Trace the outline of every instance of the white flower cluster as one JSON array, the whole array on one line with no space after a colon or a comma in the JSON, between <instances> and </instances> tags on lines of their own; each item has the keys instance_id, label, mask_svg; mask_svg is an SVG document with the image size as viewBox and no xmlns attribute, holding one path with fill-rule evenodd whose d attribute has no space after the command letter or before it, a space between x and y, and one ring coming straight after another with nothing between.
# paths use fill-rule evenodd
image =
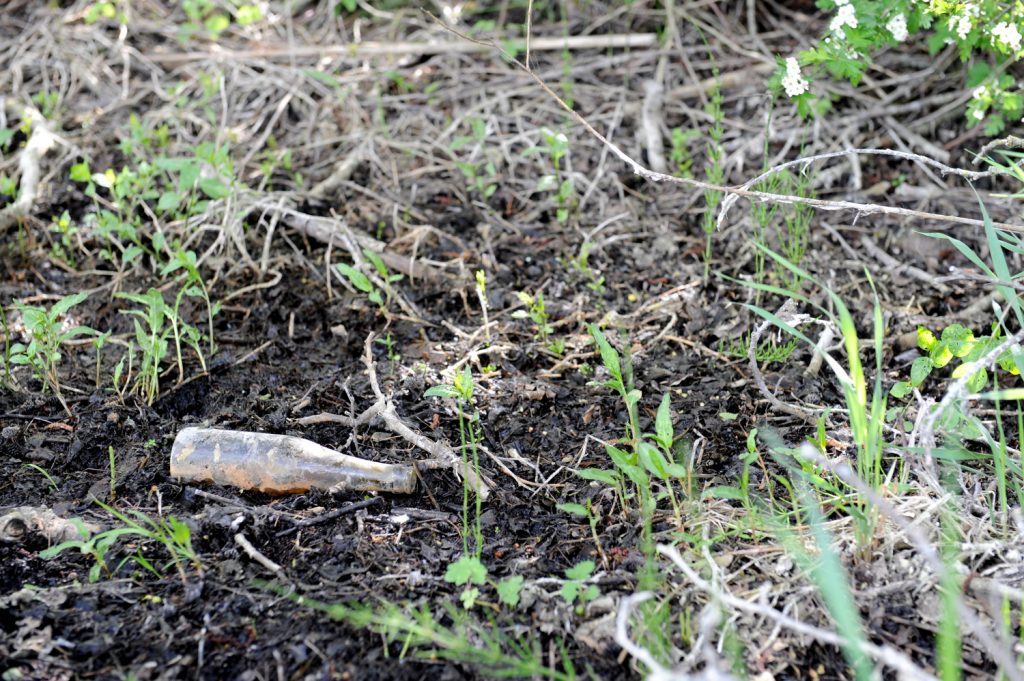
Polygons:
<instances>
[{"instance_id":1,"label":"white flower cluster","mask_svg":"<svg viewBox=\"0 0 1024 681\"><path fill-rule=\"evenodd\" d=\"M837 0L837 4L838 10L836 16L831 20L830 27L831 31L845 37L844 27L856 28L858 25L858 20L856 16L855 9L849 0Z\"/></svg>"},{"instance_id":2,"label":"white flower cluster","mask_svg":"<svg viewBox=\"0 0 1024 681\"><path fill-rule=\"evenodd\" d=\"M992 33L997 43L1010 48L1014 52L1021 50L1022 41L1022 37L1016 25L1008 22L1001 22L992 29Z\"/></svg>"},{"instance_id":3,"label":"white flower cluster","mask_svg":"<svg viewBox=\"0 0 1024 681\"><path fill-rule=\"evenodd\" d=\"M904 42L908 36L908 32L906 18L903 14L897 14L888 21L886 28L897 42Z\"/></svg>"},{"instance_id":4,"label":"white flower cluster","mask_svg":"<svg viewBox=\"0 0 1024 681\"><path fill-rule=\"evenodd\" d=\"M790 57L786 59L786 71L782 81L783 88L789 97L795 97L805 93L808 88L808 82L801 74L799 63L795 57Z\"/></svg>"},{"instance_id":5,"label":"white flower cluster","mask_svg":"<svg viewBox=\"0 0 1024 681\"><path fill-rule=\"evenodd\" d=\"M979 7L974 2L967 2L957 14L950 16L948 24L950 30L956 33L961 40L965 40L972 29L974 24L974 19L979 15Z\"/></svg>"}]
</instances>

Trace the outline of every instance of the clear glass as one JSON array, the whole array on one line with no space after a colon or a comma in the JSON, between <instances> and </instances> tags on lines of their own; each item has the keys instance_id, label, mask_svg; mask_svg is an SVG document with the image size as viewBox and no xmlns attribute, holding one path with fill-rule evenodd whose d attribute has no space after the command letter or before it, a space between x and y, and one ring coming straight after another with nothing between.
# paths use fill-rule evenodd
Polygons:
<instances>
[{"instance_id":1,"label":"clear glass","mask_svg":"<svg viewBox=\"0 0 1024 681\"><path fill-rule=\"evenodd\" d=\"M312 488L333 491L351 490L411 493L415 486L415 474L412 466L384 464L342 454L302 438L282 435L197 427L187 427L179 432L173 444L170 460L171 477L194 482L208 482L278 494L303 492Z\"/></svg>"}]
</instances>

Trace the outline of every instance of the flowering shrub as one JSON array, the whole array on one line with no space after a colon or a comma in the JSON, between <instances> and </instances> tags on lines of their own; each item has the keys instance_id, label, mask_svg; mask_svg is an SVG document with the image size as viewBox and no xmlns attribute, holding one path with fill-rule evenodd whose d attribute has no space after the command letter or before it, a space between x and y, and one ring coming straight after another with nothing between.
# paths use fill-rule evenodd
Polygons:
<instances>
[{"instance_id":1,"label":"flowering shrub","mask_svg":"<svg viewBox=\"0 0 1024 681\"><path fill-rule=\"evenodd\" d=\"M896 0L890 3L867 0L818 0L819 8L834 11L826 33L813 48L779 60L779 68L769 85L776 91L780 88L794 101L802 117L824 113L831 105L831 100L809 90L813 78L824 74L858 84L870 63L870 55L882 48L904 42L912 36L926 39L929 52L934 54L947 45L956 44L961 60L970 63L965 84L974 91L965 111L969 127L983 123L985 135L996 135L1009 124L1019 121L1024 110L1024 92L1014 78L1006 73L1007 67L1024 57L1024 0Z\"/></svg>"}]
</instances>

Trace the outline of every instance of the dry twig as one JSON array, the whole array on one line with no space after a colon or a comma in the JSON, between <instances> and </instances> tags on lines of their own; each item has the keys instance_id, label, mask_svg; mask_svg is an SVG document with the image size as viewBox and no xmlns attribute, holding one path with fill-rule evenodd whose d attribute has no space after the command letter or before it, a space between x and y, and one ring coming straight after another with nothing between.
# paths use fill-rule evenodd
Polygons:
<instances>
[{"instance_id":1,"label":"dry twig","mask_svg":"<svg viewBox=\"0 0 1024 681\"><path fill-rule=\"evenodd\" d=\"M430 454L434 459L415 462L417 467L424 469L445 467L450 468L455 472L457 477L461 477L485 500L488 494L488 483L467 465L463 465L462 458L449 446L442 442L432 440L407 425L398 414L394 403L383 394L378 381L372 355L372 345L374 337L372 333L365 340L363 360L366 367L371 389L377 401L356 417L335 414L323 413L297 419L297 423L304 425L327 422L335 422L354 428L379 419L391 431L416 447Z\"/></svg>"},{"instance_id":2,"label":"dry twig","mask_svg":"<svg viewBox=\"0 0 1024 681\"><path fill-rule=\"evenodd\" d=\"M983 220L945 215L892 206L844 201L837 201L753 191L746 187L756 183L757 178L741 186L725 186L653 171L632 158L592 126L588 120L565 102L558 94L531 69L495 44L473 38L441 23L436 17L427 13L433 20L464 40L479 45L484 45L498 51L504 59L516 66L529 76L537 85L592 136L597 139L637 175L655 183L664 182L698 189L718 191L727 195L720 208L717 224L720 229L729 208L740 197L785 205L792 204L801 204L828 211L849 210L861 215L883 214L912 217L919 219L984 227ZM766 172L770 174L795 163L804 163L823 158L863 153L879 153L895 155L942 166L946 172L958 174L968 179L991 176L994 171L981 172L950 168L930 159L906 152L883 150L849 149L785 163ZM997 227L1009 231L1024 233L1024 226L999 222L993 224Z\"/></svg>"},{"instance_id":3,"label":"dry twig","mask_svg":"<svg viewBox=\"0 0 1024 681\"><path fill-rule=\"evenodd\" d=\"M20 174L19 193L17 200L0 210L0 233L4 232L8 227L29 215L38 195L42 159L58 140L46 118L34 107L8 98L4 103L7 107L20 109L22 118L31 125L31 134L20 155L18 165Z\"/></svg>"},{"instance_id":4,"label":"dry twig","mask_svg":"<svg viewBox=\"0 0 1024 681\"><path fill-rule=\"evenodd\" d=\"M731 608L769 619L788 629L826 644L838 647L848 643L844 638L833 632L799 621L772 607L741 599L725 591L717 589L704 579L684 560L675 547L660 544L657 548L658 553L668 558L682 571L688 580L700 589ZM904 678L920 681L939 681L936 677L921 669L909 658L901 652L889 646L864 642L861 646L862 651L876 660L900 672Z\"/></svg>"}]
</instances>

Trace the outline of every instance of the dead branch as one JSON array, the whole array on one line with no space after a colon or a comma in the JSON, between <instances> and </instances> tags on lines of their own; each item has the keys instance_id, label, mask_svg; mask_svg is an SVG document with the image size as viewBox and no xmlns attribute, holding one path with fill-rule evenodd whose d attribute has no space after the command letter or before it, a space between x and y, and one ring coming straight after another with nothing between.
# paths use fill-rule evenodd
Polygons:
<instances>
[{"instance_id":1,"label":"dead branch","mask_svg":"<svg viewBox=\"0 0 1024 681\"><path fill-rule=\"evenodd\" d=\"M19 195L15 201L0 211L0 233L4 232L8 227L29 215L38 194L42 159L58 140L51 128L50 122L34 107L17 101L9 97L4 103L6 107L20 109L22 119L30 124L31 133L27 142L21 152L18 164L20 174Z\"/></svg>"},{"instance_id":2,"label":"dead branch","mask_svg":"<svg viewBox=\"0 0 1024 681\"><path fill-rule=\"evenodd\" d=\"M331 57L352 61L387 56L426 55L468 53L485 51L492 48L490 44L475 41L471 44L447 41L404 42L388 43L368 41L343 45L269 47L255 50L228 50L224 49L147 55L154 63L173 66L196 61L235 61L314 58L318 60ZM537 51L629 48L634 49L657 47L657 34L645 33L534 38L529 42L530 50ZM516 40L509 43L517 49L525 47L525 40Z\"/></svg>"}]
</instances>

